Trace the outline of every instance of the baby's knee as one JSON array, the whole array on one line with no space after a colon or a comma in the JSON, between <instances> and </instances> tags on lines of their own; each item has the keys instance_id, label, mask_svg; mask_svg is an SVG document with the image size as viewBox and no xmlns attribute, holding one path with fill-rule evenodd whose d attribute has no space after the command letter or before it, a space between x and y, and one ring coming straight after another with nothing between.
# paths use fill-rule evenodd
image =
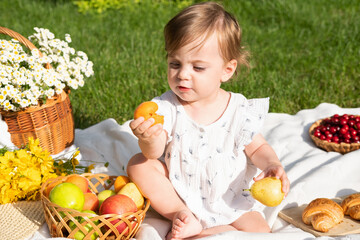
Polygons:
<instances>
[{"instance_id":1,"label":"baby's knee","mask_svg":"<svg viewBox=\"0 0 360 240\"><path fill-rule=\"evenodd\" d=\"M127 174L131 179L134 175L135 177L139 171L144 167L142 163L144 162L144 157L142 153L137 153L139 154L134 155L129 161L127 165L126 172L127 170Z\"/></svg>"},{"instance_id":2,"label":"baby's knee","mask_svg":"<svg viewBox=\"0 0 360 240\"><path fill-rule=\"evenodd\" d=\"M270 227L267 223L263 223L257 230L258 232L263 233L269 233L271 232L271 228Z\"/></svg>"},{"instance_id":3,"label":"baby's knee","mask_svg":"<svg viewBox=\"0 0 360 240\"><path fill-rule=\"evenodd\" d=\"M267 222L260 213L255 211L251 211L244 214L238 219L233 223L231 225L237 229L242 231L249 232L258 232L267 233L271 232L271 228L269 226Z\"/></svg>"}]
</instances>

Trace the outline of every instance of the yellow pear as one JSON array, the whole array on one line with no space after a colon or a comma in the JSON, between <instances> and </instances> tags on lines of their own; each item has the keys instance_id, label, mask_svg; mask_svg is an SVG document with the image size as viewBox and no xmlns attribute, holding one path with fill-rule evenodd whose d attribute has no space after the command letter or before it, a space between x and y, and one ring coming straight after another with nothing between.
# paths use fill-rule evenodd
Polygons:
<instances>
[{"instance_id":1,"label":"yellow pear","mask_svg":"<svg viewBox=\"0 0 360 240\"><path fill-rule=\"evenodd\" d=\"M267 206L272 207L279 205L282 201L284 197L284 193L282 191L282 185L281 180L278 179L274 177L267 177L255 182L251 187L250 189L243 189L251 192L252 197L261 203Z\"/></svg>"},{"instance_id":2,"label":"yellow pear","mask_svg":"<svg viewBox=\"0 0 360 240\"><path fill-rule=\"evenodd\" d=\"M142 208L144 205L144 198L138 187L137 187L135 183L131 182L130 182L121 188L121 190L116 194L122 194L127 196L131 198L135 203L138 209L142 209Z\"/></svg>"}]
</instances>

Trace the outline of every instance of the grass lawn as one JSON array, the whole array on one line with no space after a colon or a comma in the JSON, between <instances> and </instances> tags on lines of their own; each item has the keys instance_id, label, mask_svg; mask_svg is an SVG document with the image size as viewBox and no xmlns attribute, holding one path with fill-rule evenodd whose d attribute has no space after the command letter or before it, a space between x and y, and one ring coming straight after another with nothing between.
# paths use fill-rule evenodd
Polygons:
<instances>
[{"instance_id":1,"label":"grass lawn","mask_svg":"<svg viewBox=\"0 0 360 240\"><path fill-rule=\"evenodd\" d=\"M359 66L360 48L360 2L356 0L339 1L331 0L276 0L272 1L224 0L222 5L237 17L243 29L244 43L252 54L251 62L252 68L249 72L243 71L232 81L223 85L224 89L244 94L248 98L271 97L270 111L293 114L302 109L313 108L323 102L333 103L345 108L360 107L360 70ZM34 27L48 28L58 38L64 39L65 32L72 36L72 46L87 53L90 60L94 62L95 76L87 80L83 88L71 92L71 101L73 106L76 128L85 128L108 118L114 118L121 124L132 117L133 111L139 103L159 95L168 89L166 77L166 66L163 39L163 27L172 16L179 11L178 7L170 1L166 4L160 4L155 1L145 0L135 8L129 8L105 12L101 14L79 13L77 8L70 0L0 0L0 25L18 32L25 36L32 34Z\"/></svg>"}]
</instances>

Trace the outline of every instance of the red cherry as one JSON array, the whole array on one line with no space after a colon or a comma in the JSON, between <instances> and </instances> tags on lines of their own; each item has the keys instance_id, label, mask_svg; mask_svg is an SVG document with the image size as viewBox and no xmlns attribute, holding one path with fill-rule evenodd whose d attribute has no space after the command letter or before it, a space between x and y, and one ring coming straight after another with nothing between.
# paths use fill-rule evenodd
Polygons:
<instances>
[{"instance_id":1,"label":"red cherry","mask_svg":"<svg viewBox=\"0 0 360 240\"><path fill-rule=\"evenodd\" d=\"M350 129L349 132L351 135L352 136L356 136L357 135L357 131L354 129Z\"/></svg>"},{"instance_id":2,"label":"red cherry","mask_svg":"<svg viewBox=\"0 0 360 240\"><path fill-rule=\"evenodd\" d=\"M337 132L337 128L333 126L330 127L330 132L332 133L336 133Z\"/></svg>"},{"instance_id":3,"label":"red cherry","mask_svg":"<svg viewBox=\"0 0 360 240\"><path fill-rule=\"evenodd\" d=\"M355 116L355 120L357 123L360 122L360 117L358 115L356 118Z\"/></svg>"},{"instance_id":4,"label":"red cherry","mask_svg":"<svg viewBox=\"0 0 360 240\"><path fill-rule=\"evenodd\" d=\"M340 124L342 125L346 125L348 121L346 121L348 120L342 117L340 120Z\"/></svg>"},{"instance_id":5,"label":"red cherry","mask_svg":"<svg viewBox=\"0 0 360 240\"><path fill-rule=\"evenodd\" d=\"M347 129L343 127L343 128L340 129L340 133L343 135L347 133L348 130Z\"/></svg>"},{"instance_id":6,"label":"red cherry","mask_svg":"<svg viewBox=\"0 0 360 240\"><path fill-rule=\"evenodd\" d=\"M340 122L340 119L337 117L333 118L332 119L332 123L337 124Z\"/></svg>"},{"instance_id":7,"label":"red cherry","mask_svg":"<svg viewBox=\"0 0 360 240\"><path fill-rule=\"evenodd\" d=\"M315 131L314 134L314 136L319 138L321 136L321 132L319 131Z\"/></svg>"},{"instance_id":8,"label":"red cherry","mask_svg":"<svg viewBox=\"0 0 360 240\"><path fill-rule=\"evenodd\" d=\"M337 136L333 136L332 138L332 142L339 143L339 138Z\"/></svg>"},{"instance_id":9,"label":"red cherry","mask_svg":"<svg viewBox=\"0 0 360 240\"><path fill-rule=\"evenodd\" d=\"M353 120L349 120L348 123L349 126L352 127L355 125L355 121Z\"/></svg>"},{"instance_id":10,"label":"red cherry","mask_svg":"<svg viewBox=\"0 0 360 240\"><path fill-rule=\"evenodd\" d=\"M329 131L329 133L325 135L327 139L331 139L333 137L333 133L332 135Z\"/></svg>"},{"instance_id":11,"label":"red cherry","mask_svg":"<svg viewBox=\"0 0 360 240\"><path fill-rule=\"evenodd\" d=\"M325 135L321 135L320 138L322 140L326 140L326 139Z\"/></svg>"},{"instance_id":12,"label":"red cherry","mask_svg":"<svg viewBox=\"0 0 360 240\"><path fill-rule=\"evenodd\" d=\"M350 133L346 133L345 135L344 133L344 138L346 139L350 139L351 137Z\"/></svg>"},{"instance_id":13,"label":"red cherry","mask_svg":"<svg viewBox=\"0 0 360 240\"><path fill-rule=\"evenodd\" d=\"M320 130L321 132L325 133L327 130L328 129L324 126L322 126Z\"/></svg>"},{"instance_id":14,"label":"red cherry","mask_svg":"<svg viewBox=\"0 0 360 240\"><path fill-rule=\"evenodd\" d=\"M360 128L360 122L358 122L355 124L355 128L359 130Z\"/></svg>"}]
</instances>

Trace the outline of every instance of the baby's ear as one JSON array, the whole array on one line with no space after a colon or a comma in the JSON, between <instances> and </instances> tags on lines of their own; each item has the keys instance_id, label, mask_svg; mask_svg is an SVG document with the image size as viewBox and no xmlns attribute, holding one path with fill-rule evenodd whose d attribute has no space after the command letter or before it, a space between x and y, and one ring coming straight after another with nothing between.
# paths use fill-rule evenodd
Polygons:
<instances>
[{"instance_id":1,"label":"baby's ear","mask_svg":"<svg viewBox=\"0 0 360 240\"><path fill-rule=\"evenodd\" d=\"M226 63L224 67L224 71L221 81L224 82L228 81L233 75L235 73L237 66L237 60L233 59L231 60L227 63Z\"/></svg>"}]
</instances>

